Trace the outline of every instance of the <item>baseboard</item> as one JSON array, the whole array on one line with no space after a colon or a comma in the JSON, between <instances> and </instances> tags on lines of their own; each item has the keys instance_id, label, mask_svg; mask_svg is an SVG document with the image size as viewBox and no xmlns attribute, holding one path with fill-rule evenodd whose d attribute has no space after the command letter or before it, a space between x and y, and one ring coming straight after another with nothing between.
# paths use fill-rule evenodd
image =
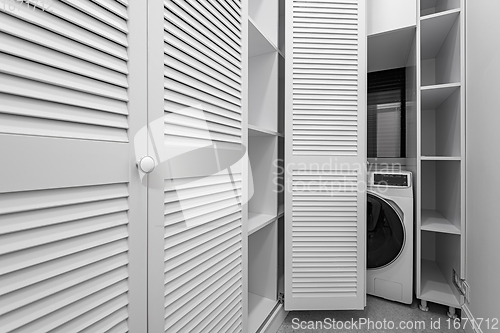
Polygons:
<instances>
[{"instance_id":1,"label":"baseboard","mask_svg":"<svg viewBox=\"0 0 500 333\"><path fill-rule=\"evenodd\" d=\"M280 303L274 310L272 314L271 314L266 322L261 328L259 332L260 333L276 333L285 319L288 313L288 312L284 310L283 304Z\"/></svg>"},{"instance_id":2,"label":"baseboard","mask_svg":"<svg viewBox=\"0 0 500 333\"><path fill-rule=\"evenodd\" d=\"M467 305L468 304L466 304L462 306L462 313L463 315L464 313L468 320L468 322L464 328L466 332L467 333L483 333L481 328L476 325L474 325L474 327L469 323L471 323L475 321L475 319Z\"/></svg>"}]
</instances>

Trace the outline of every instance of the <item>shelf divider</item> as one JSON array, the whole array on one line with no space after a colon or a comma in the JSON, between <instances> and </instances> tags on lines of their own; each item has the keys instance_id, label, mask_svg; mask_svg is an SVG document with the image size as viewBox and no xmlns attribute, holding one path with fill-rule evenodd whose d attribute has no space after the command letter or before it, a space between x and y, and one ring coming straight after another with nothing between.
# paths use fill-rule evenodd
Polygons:
<instances>
[{"instance_id":1,"label":"shelf divider","mask_svg":"<svg viewBox=\"0 0 500 333\"><path fill-rule=\"evenodd\" d=\"M429 210L423 209L421 212L421 229L427 231L438 232L452 234L460 235L461 233L460 229L449 221L438 212L434 210Z\"/></svg>"},{"instance_id":2,"label":"shelf divider","mask_svg":"<svg viewBox=\"0 0 500 333\"><path fill-rule=\"evenodd\" d=\"M461 157L457 156L421 156L421 160L430 161L461 161Z\"/></svg>"},{"instance_id":3,"label":"shelf divider","mask_svg":"<svg viewBox=\"0 0 500 333\"><path fill-rule=\"evenodd\" d=\"M459 82L457 83L441 84L437 85L421 86L421 110L434 110L437 108L455 92L459 88L461 84Z\"/></svg>"}]
</instances>

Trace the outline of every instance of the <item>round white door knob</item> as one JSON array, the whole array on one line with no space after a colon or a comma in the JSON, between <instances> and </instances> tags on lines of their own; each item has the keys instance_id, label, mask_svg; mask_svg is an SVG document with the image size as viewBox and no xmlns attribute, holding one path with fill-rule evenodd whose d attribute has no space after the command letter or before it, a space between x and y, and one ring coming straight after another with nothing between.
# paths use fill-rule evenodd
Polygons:
<instances>
[{"instance_id":1,"label":"round white door knob","mask_svg":"<svg viewBox=\"0 0 500 333\"><path fill-rule=\"evenodd\" d=\"M137 163L138 168L143 172L147 174L151 173L155 168L155 160L150 156L145 156L141 158Z\"/></svg>"}]
</instances>

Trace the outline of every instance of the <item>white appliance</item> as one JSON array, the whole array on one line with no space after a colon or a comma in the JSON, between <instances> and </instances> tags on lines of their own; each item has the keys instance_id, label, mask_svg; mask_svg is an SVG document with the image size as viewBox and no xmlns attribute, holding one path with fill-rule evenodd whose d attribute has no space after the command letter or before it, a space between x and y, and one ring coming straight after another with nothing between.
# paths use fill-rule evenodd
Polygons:
<instances>
[{"instance_id":1,"label":"white appliance","mask_svg":"<svg viewBox=\"0 0 500 333\"><path fill-rule=\"evenodd\" d=\"M392 171L388 172L376 171L368 173L367 204L367 293L387 299L408 304L412 303L413 297L413 238L414 232L412 174L407 171Z\"/></svg>"}]
</instances>

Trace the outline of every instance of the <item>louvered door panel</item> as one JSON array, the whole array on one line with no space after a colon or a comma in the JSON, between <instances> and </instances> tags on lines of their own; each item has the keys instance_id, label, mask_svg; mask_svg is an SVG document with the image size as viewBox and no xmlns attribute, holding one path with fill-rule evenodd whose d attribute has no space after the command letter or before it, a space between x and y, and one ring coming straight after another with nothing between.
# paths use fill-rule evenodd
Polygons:
<instances>
[{"instance_id":1,"label":"louvered door panel","mask_svg":"<svg viewBox=\"0 0 500 333\"><path fill-rule=\"evenodd\" d=\"M292 188L286 192L285 236L285 309L290 310L363 309L365 298L365 212L366 198L362 186L365 182L366 148L366 57L365 0L294 0L287 4L287 54L294 55L286 58L286 126L288 135L285 140L286 159L289 164L286 177Z\"/></svg>"},{"instance_id":2,"label":"louvered door panel","mask_svg":"<svg viewBox=\"0 0 500 333\"><path fill-rule=\"evenodd\" d=\"M23 9L10 12L0 12L0 38L1 42L0 65L0 88L2 95L2 102L0 106L0 131L4 133L34 135L123 142L127 142L128 87L127 78L127 21L101 9L120 23L124 30L116 30L109 21L103 22L89 14L68 6L62 2L57 2L50 12ZM105 27L119 37L121 44L117 44L115 40L106 40L107 35L100 30L92 33L86 29L96 25ZM75 16L82 17L79 21L68 23ZM38 33L45 37L40 40ZM46 44L44 38L51 41ZM86 53L91 53L90 60Z\"/></svg>"},{"instance_id":3,"label":"louvered door panel","mask_svg":"<svg viewBox=\"0 0 500 333\"><path fill-rule=\"evenodd\" d=\"M311 6L307 1L294 1L293 8L294 13L293 48L294 59L293 64L293 155L331 156L357 155L358 131L358 64L359 60L358 51L358 5L356 1L324 2ZM311 54L318 58L311 59Z\"/></svg>"},{"instance_id":4,"label":"louvered door panel","mask_svg":"<svg viewBox=\"0 0 500 333\"><path fill-rule=\"evenodd\" d=\"M310 297L355 297L357 292L358 243L358 205L357 182L358 177L356 172L323 171L295 171L293 177L293 202L292 249L293 253L292 264L292 294L293 298Z\"/></svg>"},{"instance_id":5,"label":"louvered door panel","mask_svg":"<svg viewBox=\"0 0 500 333\"><path fill-rule=\"evenodd\" d=\"M130 194L131 174L129 159L130 139L128 63L129 57L129 10L126 3L109 0L93 1L69 0L56 2L46 11L33 7L34 1L16 2L15 10L0 7L0 153L7 163L0 165L0 332L128 332L129 324L131 245L129 240L131 206L129 200L138 197Z\"/></svg>"},{"instance_id":6,"label":"louvered door panel","mask_svg":"<svg viewBox=\"0 0 500 333\"><path fill-rule=\"evenodd\" d=\"M149 270L152 277L150 306L156 310L149 329L155 332L240 332L242 328L242 269L242 171L233 155L241 153L242 133L242 41L241 1L204 1L166 0L163 9L163 46L164 102L162 115L153 110L149 118L162 118L161 133L155 132L155 142L161 142L159 156L166 156L162 177L155 178L162 189L150 189L150 199L163 203L163 209L150 205L150 215L155 219L154 226L163 230L161 234L151 235L150 251L155 253L150 260L151 265L162 268Z\"/></svg>"}]
</instances>

